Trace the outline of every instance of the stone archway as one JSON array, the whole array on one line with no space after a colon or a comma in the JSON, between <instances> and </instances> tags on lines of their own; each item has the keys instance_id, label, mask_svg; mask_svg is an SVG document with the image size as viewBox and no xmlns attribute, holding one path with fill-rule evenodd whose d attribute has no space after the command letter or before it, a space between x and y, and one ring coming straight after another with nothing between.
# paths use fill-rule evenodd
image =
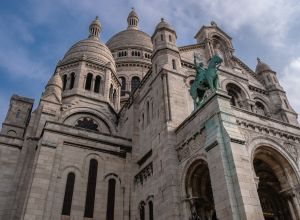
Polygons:
<instances>
[{"instance_id":1,"label":"stone archway","mask_svg":"<svg viewBox=\"0 0 300 220\"><path fill-rule=\"evenodd\" d=\"M214 202L211 184L208 167L207 163L203 160L197 160L190 166L187 173L185 182L186 192L188 199L191 212L190 220L217 220L216 215Z\"/></svg>"},{"instance_id":2,"label":"stone archway","mask_svg":"<svg viewBox=\"0 0 300 220\"><path fill-rule=\"evenodd\" d=\"M254 153L253 164L254 170L256 174L257 178L257 189L263 213L266 220L293 220L299 218L299 206L298 202L292 192L298 184L298 181L295 173L288 161L277 151L270 147L263 146L257 148Z\"/></svg>"}]
</instances>

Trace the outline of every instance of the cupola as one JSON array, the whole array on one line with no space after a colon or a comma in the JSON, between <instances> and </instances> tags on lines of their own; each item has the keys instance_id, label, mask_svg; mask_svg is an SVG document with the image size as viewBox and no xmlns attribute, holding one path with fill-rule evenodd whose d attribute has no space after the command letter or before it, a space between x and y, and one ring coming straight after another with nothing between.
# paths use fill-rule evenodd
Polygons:
<instances>
[{"instance_id":1,"label":"cupola","mask_svg":"<svg viewBox=\"0 0 300 220\"><path fill-rule=\"evenodd\" d=\"M129 14L127 19L128 25L127 29L130 30L138 30L138 25L139 19L137 13L136 13L134 8L132 8L132 10Z\"/></svg>"}]
</instances>

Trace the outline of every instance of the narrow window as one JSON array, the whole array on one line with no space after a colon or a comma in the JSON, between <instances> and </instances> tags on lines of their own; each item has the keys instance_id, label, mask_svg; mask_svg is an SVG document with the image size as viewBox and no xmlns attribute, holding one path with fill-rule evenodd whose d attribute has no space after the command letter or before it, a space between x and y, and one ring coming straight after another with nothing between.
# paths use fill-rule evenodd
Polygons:
<instances>
[{"instance_id":1,"label":"narrow window","mask_svg":"<svg viewBox=\"0 0 300 220\"><path fill-rule=\"evenodd\" d=\"M131 55L134 56L134 51L132 51Z\"/></svg>"},{"instance_id":2,"label":"narrow window","mask_svg":"<svg viewBox=\"0 0 300 220\"><path fill-rule=\"evenodd\" d=\"M136 76L134 76L133 78L132 76L131 85L131 92L132 92L137 88L140 83L140 78Z\"/></svg>"},{"instance_id":3,"label":"narrow window","mask_svg":"<svg viewBox=\"0 0 300 220\"><path fill-rule=\"evenodd\" d=\"M273 76L273 78L275 82L275 83L279 83L278 82L275 76Z\"/></svg>"},{"instance_id":4,"label":"narrow window","mask_svg":"<svg viewBox=\"0 0 300 220\"><path fill-rule=\"evenodd\" d=\"M100 93L100 89L101 77L100 76L96 76L94 88L94 92L96 93Z\"/></svg>"},{"instance_id":5,"label":"narrow window","mask_svg":"<svg viewBox=\"0 0 300 220\"><path fill-rule=\"evenodd\" d=\"M151 201L148 202L149 212L149 220L153 220L153 202Z\"/></svg>"},{"instance_id":6,"label":"narrow window","mask_svg":"<svg viewBox=\"0 0 300 220\"><path fill-rule=\"evenodd\" d=\"M116 89L114 89L113 92L113 103L115 106L116 102Z\"/></svg>"},{"instance_id":7,"label":"narrow window","mask_svg":"<svg viewBox=\"0 0 300 220\"><path fill-rule=\"evenodd\" d=\"M267 74L267 78L270 83L271 81L269 74L268 76Z\"/></svg>"},{"instance_id":8,"label":"narrow window","mask_svg":"<svg viewBox=\"0 0 300 220\"><path fill-rule=\"evenodd\" d=\"M86 79L85 90L91 90L91 86L93 75L90 73L89 72Z\"/></svg>"},{"instance_id":9,"label":"narrow window","mask_svg":"<svg viewBox=\"0 0 300 220\"><path fill-rule=\"evenodd\" d=\"M174 59L172 59L172 68L175 69L176 69L176 63Z\"/></svg>"},{"instance_id":10,"label":"narrow window","mask_svg":"<svg viewBox=\"0 0 300 220\"><path fill-rule=\"evenodd\" d=\"M16 116L14 117L19 118L21 110L20 112L20 109L18 109L16 113Z\"/></svg>"},{"instance_id":11,"label":"narrow window","mask_svg":"<svg viewBox=\"0 0 300 220\"><path fill-rule=\"evenodd\" d=\"M75 72L71 73L70 86L70 87L68 88L73 89L75 81L75 73L73 73Z\"/></svg>"},{"instance_id":12,"label":"narrow window","mask_svg":"<svg viewBox=\"0 0 300 220\"><path fill-rule=\"evenodd\" d=\"M165 40L164 39L162 34L160 35L161 37L161 41Z\"/></svg>"},{"instance_id":13,"label":"narrow window","mask_svg":"<svg viewBox=\"0 0 300 220\"><path fill-rule=\"evenodd\" d=\"M115 200L115 196L116 180L114 179L110 179L108 183L108 194L107 199L108 197L107 204L107 209L106 220L114 220L114 214Z\"/></svg>"},{"instance_id":14,"label":"narrow window","mask_svg":"<svg viewBox=\"0 0 300 220\"><path fill-rule=\"evenodd\" d=\"M169 35L169 41L172 42L172 37L173 36Z\"/></svg>"},{"instance_id":15,"label":"narrow window","mask_svg":"<svg viewBox=\"0 0 300 220\"><path fill-rule=\"evenodd\" d=\"M109 92L109 97L110 101L112 101L113 89L113 85L111 84Z\"/></svg>"},{"instance_id":16,"label":"narrow window","mask_svg":"<svg viewBox=\"0 0 300 220\"><path fill-rule=\"evenodd\" d=\"M97 160L93 159L91 159L89 169L88 181L87 190L86 196L85 207L84 217L89 218L93 218L94 209L95 197L96 186L97 178L98 163Z\"/></svg>"},{"instance_id":17,"label":"narrow window","mask_svg":"<svg viewBox=\"0 0 300 220\"><path fill-rule=\"evenodd\" d=\"M125 77L121 77L119 78L121 82L121 96L124 96L125 95L126 87L126 81Z\"/></svg>"},{"instance_id":18,"label":"narrow window","mask_svg":"<svg viewBox=\"0 0 300 220\"><path fill-rule=\"evenodd\" d=\"M67 74L63 75L63 92L66 88L67 82L67 75L65 75Z\"/></svg>"},{"instance_id":19,"label":"narrow window","mask_svg":"<svg viewBox=\"0 0 300 220\"><path fill-rule=\"evenodd\" d=\"M150 105L148 100L147 103L147 126L150 122Z\"/></svg>"},{"instance_id":20,"label":"narrow window","mask_svg":"<svg viewBox=\"0 0 300 220\"><path fill-rule=\"evenodd\" d=\"M68 174L66 184L64 198L62 211L62 215L70 216L71 209L72 203L72 201L74 189L75 178L75 174L71 172L71 173Z\"/></svg>"},{"instance_id":21,"label":"narrow window","mask_svg":"<svg viewBox=\"0 0 300 220\"><path fill-rule=\"evenodd\" d=\"M151 105L152 117L154 117L154 106L153 101L152 99Z\"/></svg>"},{"instance_id":22,"label":"narrow window","mask_svg":"<svg viewBox=\"0 0 300 220\"><path fill-rule=\"evenodd\" d=\"M139 208L140 220L145 220L145 206L144 202L141 202L139 206Z\"/></svg>"}]
</instances>

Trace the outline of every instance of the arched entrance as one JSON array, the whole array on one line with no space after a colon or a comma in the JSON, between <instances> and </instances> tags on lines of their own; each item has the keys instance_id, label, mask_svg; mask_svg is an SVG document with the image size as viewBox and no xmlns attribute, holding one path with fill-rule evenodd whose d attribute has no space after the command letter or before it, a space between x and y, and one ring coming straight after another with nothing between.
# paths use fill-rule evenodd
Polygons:
<instances>
[{"instance_id":1,"label":"arched entrance","mask_svg":"<svg viewBox=\"0 0 300 220\"><path fill-rule=\"evenodd\" d=\"M191 212L190 220L217 220L215 209L213 196L208 166L206 162L202 160L198 160L191 165L188 171L186 178L186 191L188 199Z\"/></svg>"},{"instance_id":2,"label":"arched entrance","mask_svg":"<svg viewBox=\"0 0 300 220\"><path fill-rule=\"evenodd\" d=\"M297 207L298 205L294 195L290 193L293 191L294 186L298 185L297 177L291 166L288 162L280 153L273 149L269 147L258 147L255 152L253 162L253 166L257 177L258 183L257 188L260 201L263 213L266 220L289 220L298 219Z\"/></svg>"}]
</instances>

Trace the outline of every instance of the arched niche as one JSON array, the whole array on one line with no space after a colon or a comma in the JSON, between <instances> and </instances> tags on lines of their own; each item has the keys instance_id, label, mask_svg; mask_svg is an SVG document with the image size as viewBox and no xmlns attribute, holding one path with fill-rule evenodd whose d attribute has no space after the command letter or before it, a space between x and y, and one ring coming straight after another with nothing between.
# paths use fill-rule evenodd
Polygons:
<instances>
[{"instance_id":1,"label":"arched niche","mask_svg":"<svg viewBox=\"0 0 300 220\"><path fill-rule=\"evenodd\" d=\"M216 220L216 214L213 195L212 190L210 178L209 171L207 163L204 160L200 159L195 161L189 166L185 179L185 188L187 199L189 203L190 213L190 218L195 219L198 217L201 219L205 219Z\"/></svg>"},{"instance_id":2,"label":"arched niche","mask_svg":"<svg viewBox=\"0 0 300 220\"><path fill-rule=\"evenodd\" d=\"M215 34L211 36L212 42L212 46L214 51L212 51L223 59L223 63L221 65L229 66L230 62L231 53L230 48L231 48L231 44L227 42L224 38L216 34Z\"/></svg>"},{"instance_id":3,"label":"arched niche","mask_svg":"<svg viewBox=\"0 0 300 220\"><path fill-rule=\"evenodd\" d=\"M289 162L280 152L269 146L261 145L254 150L252 161L253 163L253 168L256 175L257 189L262 209L265 219L270 220L275 220L298 219L299 207L298 201L295 200L295 196L292 192L294 191L295 186L298 186L299 182L296 174L294 170Z\"/></svg>"},{"instance_id":4,"label":"arched niche","mask_svg":"<svg viewBox=\"0 0 300 220\"><path fill-rule=\"evenodd\" d=\"M231 82L226 84L226 90L228 94L231 98L230 101L231 105L240 108L247 108L246 105L246 101L247 99L246 94L242 88L236 84Z\"/></svg>"}]
</instances>

